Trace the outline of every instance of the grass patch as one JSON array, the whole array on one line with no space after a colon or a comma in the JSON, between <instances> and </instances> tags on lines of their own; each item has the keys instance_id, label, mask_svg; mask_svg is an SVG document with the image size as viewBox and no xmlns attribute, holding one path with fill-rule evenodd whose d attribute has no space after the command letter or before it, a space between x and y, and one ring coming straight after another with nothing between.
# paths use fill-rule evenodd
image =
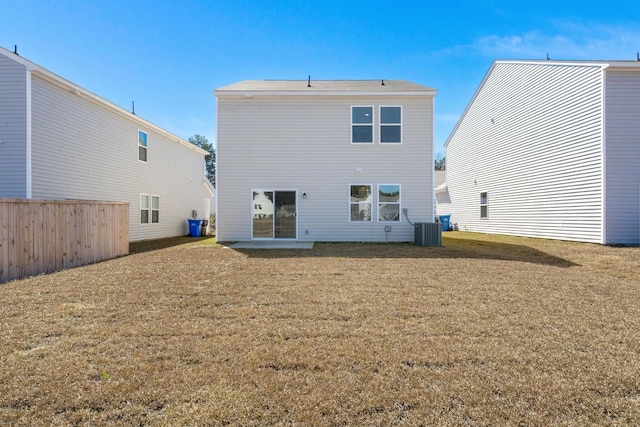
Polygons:
<instances>
[{"instance_id":1,"label":"grass patch","mask_svg":"<svg viewBox=\"0 0 640 427\"><path fill-rule=\"evenodd\" d=\"M579 425L634 425L640 423L640 294L639 249L455 232L445 234L443 247L418 247L407 244L317 243L313 250L230 250L210 239L187 238L168 244L151 243L133 250L131 256L0 285L0 425Z\"/></svg>"}]
</instances>

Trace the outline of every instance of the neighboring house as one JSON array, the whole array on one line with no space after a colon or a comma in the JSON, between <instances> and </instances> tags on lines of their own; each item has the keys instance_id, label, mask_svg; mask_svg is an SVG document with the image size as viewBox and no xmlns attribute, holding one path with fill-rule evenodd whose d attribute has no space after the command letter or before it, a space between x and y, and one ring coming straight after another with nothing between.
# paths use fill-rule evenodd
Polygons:
<instances>
[{"instance_id":1,"label":"neighboring house","mask_svg":"<svg viewBox=\"0 0 640 427\"><path fill-rule=\"evenodd\" d=\"M434 172L435 186L435 197L436 215L447 215L451 213L451 200L448 191L446 183L446 170L437 170Z\"/></svg>"},{"instance_id":2,"label":"neighboring house","mask_svg":"<svg viewBox=\"0 0 640 427\"><path fill-rule=\"evenodd\" d=\"M196 209L204 219L213 193L204 176L204 157L207 152L155 125L62 78L6 49L0 48L0 198L52 199L71 199L128 201L130 208L130 240L135 241L181 235L188 233L187 220Z\"/></svg>"},{"instance_id":3,"label":"neighboring house","mask_svg":"<svg viewBox=\"0 0 640 427\"><path fill-rule=\"evenodd\" d=\"M433 162L433 110L435 89L404 81L244 81L215 90L218 122L216 185L217 209L217 233L219 241L238 241L284 239L306 241L414 241L414 227L408 222L433 222L433 174L429 167Z\"/></svg>"},{"instance_id":4,"label":"neighboring house","mask_svg":"<svg viewBox=\"0 0 640 427\"><path fill-rule=\"evenodd\" d=\"M451 199L452 219L462 230L610 244L640 244L640 61L496 61L489 70L446 143L447 175L446 186Z\"/></svg>"}]
</instances>

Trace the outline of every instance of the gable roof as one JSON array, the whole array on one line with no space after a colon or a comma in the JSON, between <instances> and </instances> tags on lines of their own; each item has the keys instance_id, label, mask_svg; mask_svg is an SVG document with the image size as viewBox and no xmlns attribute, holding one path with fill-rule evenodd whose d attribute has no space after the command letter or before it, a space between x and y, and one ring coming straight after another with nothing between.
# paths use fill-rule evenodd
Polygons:
<instances>
[{"instance_id":1,"label":"gable roof","mask_svg":"<svg viewBox=\"0 0 640 427\"><path fill-rule=\"evenodd\" d=\"M423 96L428 95L432 96L436 95L436 90L432 88L404 80L246 80L219 88L214 91L216 96L225 95L236 95L240 93L244 95L266 95L270 94L285 95L327 95L331 96L342 95L402 95L406 96L417 95Z\"/></svg>"},{"instance_id":2,"label":"gable roof","mask_svg":"<svg viewBox=\"0 0 640 427\"><path fill-rule=\"evenodd\" d=\"M46 80L55 85L84 98L132 121L136 122L144 127L151 129L164 136L172 141L177 143L204 155L210 153L176 135L134 114L91 92L86 89L67 80L40 66L28 60L23 57L0 46L0 54L26 67L27 71L32 73Z\"/></svg>"},{"instance_id":3,"label":"gable roof","mask_svg":"<svg viewBox=\"0 0 640 427\"><path fill-rule=\"evenodd\" d=\"M484 76L454 127L450 133L444 145L445 149L472 105L484 86L497 64L515 64L532 65L555 66L571 66L594 67L600 67L603 71L610 70L627 70L640 71L640 55L637 60L494 60L492 64Z\"/></svg>"}]
</instances>

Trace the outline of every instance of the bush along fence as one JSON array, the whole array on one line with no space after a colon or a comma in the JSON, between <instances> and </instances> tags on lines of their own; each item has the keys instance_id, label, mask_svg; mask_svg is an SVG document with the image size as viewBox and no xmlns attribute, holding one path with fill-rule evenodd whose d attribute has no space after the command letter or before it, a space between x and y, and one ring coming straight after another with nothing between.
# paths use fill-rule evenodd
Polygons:
<instances>
[{"instance_id":1,"label":"bush along fence","mask_svg":"<svg viewBox=\"0 0 640 427\"><path fill-rule=\"evenodd\" d=\"M129 254L129 202L65 200L0 199L0 283L29 276L57 271Z\"/></svg>"}]
</instances>

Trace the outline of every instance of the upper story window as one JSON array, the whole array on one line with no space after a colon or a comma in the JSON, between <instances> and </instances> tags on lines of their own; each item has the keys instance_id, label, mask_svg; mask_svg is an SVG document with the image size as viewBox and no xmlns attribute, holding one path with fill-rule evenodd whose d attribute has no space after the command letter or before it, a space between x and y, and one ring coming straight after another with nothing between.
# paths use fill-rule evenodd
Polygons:
<instances>
[{"instance_id":1,"label":"upper story window","mask_svg":"<svg viewBox=\"0 0 640 427\"><path fill-rule=\"evenodd\" d=\"M481 192L480 195L480 219L484 219L488 218L488 193L486 192Z\"/></svg>"},{"instance_id":2,"label":"upper story window","mask_svg":"<svg viewBox=\"0 0 640 427\"><path fill-rule=\"evenodd\" d=\"M369 222L371 221L372 197L371 185L350 185L350 221L364 221Z\"/></svg>"},{"instance_id":3,"label":"upper story window","mask_svg":"<svg viewBox=\"0 0 640 427\"><path fill-rule=\"evenodd\" d=\"M352 139L352 143L373 143L373 106L352 106L351 115Z\"/></svg>"},{"instance_id":4,"label":"upper story window","mask_svg":"<svg viewBox=\"0 0 640 427\"><path fill-rule=\"evenodd\" d=\"M400 217L401 189L399 184L382 184L378 186L378 201L379 205L378 220L382 222L400 222Z\"/></svg>"},{"instance_id":5,"label":"upper story window","mask_svg":"<svg viewBox=\"0 0 640 427\"><path fill-rule=\"evenodd\" d=\"M139 160L145 162L147 162L147 133L144 132L139 130L138 133L138 140L139 156Z\"/></svg>"},{"instance_id":6,"label":"upper story window","mask_svg":"<svg viewBox=\"0 0 640 427\"><path fill-rule=\"evenodd\" d=\"M380 106L380 143L402 143L402 106Z\"/></svg>"}]
</instances>

